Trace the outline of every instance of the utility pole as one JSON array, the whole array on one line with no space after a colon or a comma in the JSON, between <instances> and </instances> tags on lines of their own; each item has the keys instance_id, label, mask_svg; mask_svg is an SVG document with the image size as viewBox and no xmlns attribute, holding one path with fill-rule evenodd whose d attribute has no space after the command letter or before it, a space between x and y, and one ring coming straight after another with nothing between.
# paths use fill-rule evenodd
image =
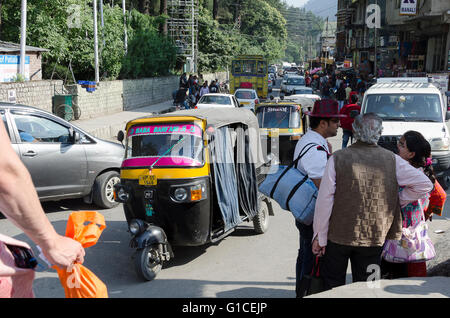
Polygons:
<instances>
[{"instance_id":1,"label":"utility pole","mask_svg":"<svg viewBox=\"0 0 450 318\"><path fill-rule=\"evenodd\" d=\"M127 47L128 49L127 40L127 33L126 16L126 7L125 0L122 0L122 5L124 21L124 42L125 56L127 53Z\"/></svg>"},{"instance_id":2,"label":"utility pole","mask_svg":"<svg viewBox=\"0 0 450 318\"><path fill-rule=\"evenodd\" d=\"M379 77L376 75L378 74L377 71L377 27L375 24L374 33L375 31L374 36L374 76L375 78ZM375 0L375 5L378 6L378 2L379 1Z\"/></svg>"},{"instance_id":3,"label":"utility pole","mask_svg":"<svg viewBox=\"0 0 450 318\"><path fill-rule=\"evenodd\" d=\"M99 81L99 75L98 46L98 41L97 22L97 0L94 0L93 4L94 18L94 48L95 68L95 81L98 85Z\"/></svg>"},{"instance_id":4,"label":"utility pole","mask_svg":"<svg viewBox=\"0 0 450 318\"><path fill-rule=\"evenodd\" d=\"M27 2L26 0L22 0L21 3L21 28L20 49L20 65L19 74L25 77L25 69L26 47L26 33L27 11Z\"/></svg>"}]
</instances>

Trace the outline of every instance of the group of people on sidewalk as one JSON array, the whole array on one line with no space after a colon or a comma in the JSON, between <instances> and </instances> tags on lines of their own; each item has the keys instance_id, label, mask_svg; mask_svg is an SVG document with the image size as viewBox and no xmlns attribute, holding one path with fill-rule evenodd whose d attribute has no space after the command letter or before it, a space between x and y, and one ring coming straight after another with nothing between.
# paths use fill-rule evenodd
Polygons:
<instances>
[{"instance_id":1,"label":"group of people on sidewalk","mask_svg":"<svg viewBox=\"0 0 450 318\"><path fill-rule=\"evenodd\" d=\"M420 220L427 207L427 200L436 183L431 164L431 148L429 142L417 131L407 131L398 142L398 155L377 145L382 132L382 119L375 114L371 113L356 116L351 126L356 142L333 153L327 138L337 135L340 119L347 118L348 114L339 110L337 100L323 99L315 103L312 112L307 113L310 118L310 129L299 141L296 146L293 160L297 158L307 144L314 143L318 145L307 152L299 161L297 168L311 179L318 189L313 224L303 224L296 221L300 236L300 244L296 267L296 287L297 297L303 297L300 291L302 278L310 274L316 257L321 257L320 275L323 279L325 290L345 285L347 268L350 259L353 282L366 281L373 272L368 270L371 265L379 266L382 278L396 278L412 276L426 276L426 262L411 264L395 264L382 260L382 250L386 240L400 240L403 227L413 226ZM356 104L357 97L353 97L352 105Z\"/></svg>"},{"instance_id":2,"label":"group of people on sidewalk","mask_svg":"<svg viewBox=\"0 0 450 318\"><path fill-rule=\"evenodd\" d=\"M174 92L174 103L184 107L184 109L188 109L194 107L198 102L203 95L209 93L219 93L219 83L217 79L212 81L209 85L207 80L200 83L203 79L201 75L199 76L191 74L188 78L186 73L183 73L180 78L179 82L179 86L178 90Z\"/></svg>"}]
</instances>

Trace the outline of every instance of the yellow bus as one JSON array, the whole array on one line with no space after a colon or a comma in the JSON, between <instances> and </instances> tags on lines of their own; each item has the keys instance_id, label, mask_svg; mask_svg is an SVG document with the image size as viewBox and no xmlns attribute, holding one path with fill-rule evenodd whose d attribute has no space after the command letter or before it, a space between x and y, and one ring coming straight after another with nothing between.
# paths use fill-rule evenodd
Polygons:
<instances>
[{"instance_id":1,"label":"yellow bus","mask_svg":"<svg viewBox=\"0 0 450 318\"><path fill-rule=\"evenodd\" d=\"M266 99L268 95L268 64L264 57L259 55L240 55L233 59L230 75L230 93L233 95L238 88L253 88L257 93L259 98Z\"/></svg>"}]
</instances>

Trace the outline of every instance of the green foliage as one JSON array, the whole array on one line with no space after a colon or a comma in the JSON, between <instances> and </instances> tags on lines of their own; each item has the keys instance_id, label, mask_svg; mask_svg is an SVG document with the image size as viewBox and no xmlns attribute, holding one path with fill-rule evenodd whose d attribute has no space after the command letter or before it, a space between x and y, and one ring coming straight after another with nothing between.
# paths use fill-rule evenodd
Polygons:
<instances>
[{"instance_id":1,"label":"green foliage","mask_svg":"<svg viewBox=\"0 0 450 318\"><path fill-rule=\"evenodd\" d=\"M134 36L128 44L128 53L123 62L123 66L121 74L122 78L139 78L153 76L159 76L168 75L170 70L175 66L176 58L176 50L171 40L162 36L155 31L143 30L139 30Z\"/></svg>"},{"instance_id":2,"label":"green foliage","mask_svg":"<svg viewBox=\"0 0 450 318\"><path fill-rule=\"evenodd\" d=\"M76 80L94 80L94 46L93 9L90 1L80 0L27 0L27 45L35 46L48 49L50 51L43 54L43 70L44 78L50 78L53 74L54 78L71 79L71 75L67 76L69 63L71 64ZM99 13L98 24L99 63L101 79L116 79L121 73L124 61L134 59L131 55L124 59L124 32L122 8L116 4L113 8L108 4L104 4L104 26L102 30ZM140 39L156 40L156 45L163 45L155 50L146 50L146 56L147 64L152 65L153 69L146 67L142 68L145 72L132 72L128 69L124 70L121 74L138 74L142 77L168 73L160 68L168 69L173 65L170 54L173 50L173 46L168 39L162 39L156 34L163 17L151 17L133 10L127 14L127 31L129 44L132 48L135 35ZM20 43L20 1L8 1L2 5L2 40ZM161 51L162 47L168 52L167 62L161 63ZM129 54L135 54L133 50L129 50ZM149 45L142 45L147 49Z\"/></svg>"}]
</instances>

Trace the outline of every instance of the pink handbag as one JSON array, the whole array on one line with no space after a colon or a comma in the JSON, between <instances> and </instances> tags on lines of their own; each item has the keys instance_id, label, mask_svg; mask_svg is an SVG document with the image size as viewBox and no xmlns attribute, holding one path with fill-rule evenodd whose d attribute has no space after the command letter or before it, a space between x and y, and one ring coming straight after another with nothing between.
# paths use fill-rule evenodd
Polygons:
<instances>
[{"instance_id":1,"label":"pink handbag","mask_svg":"<svg viewBox=\"0 0 450 318\"><path fill-rule=\"evenodd\" d=\"M427 261L433 259L436 255L433 243L428 235L428 227L422 212L422 220L415 225L402 229L402 235L401 240L386 240L382 253L382 258L391 263L410 263Z\"/></svg>"},{"instance_id":2,"label":"pink handbag","mask_svg":"<svg viewBox=\"0 0 450 318\"><path fill-rule=\"evenodd\" d=\"M16 266L15 259L11 251L6 245L26 248L30 250L30 246L26 242L19 241L4 235L0 234L0 298L34 298L34 294L32 288L35 273L33 269L25 268L20 268Z\"/></svg>"}]
</instances>

